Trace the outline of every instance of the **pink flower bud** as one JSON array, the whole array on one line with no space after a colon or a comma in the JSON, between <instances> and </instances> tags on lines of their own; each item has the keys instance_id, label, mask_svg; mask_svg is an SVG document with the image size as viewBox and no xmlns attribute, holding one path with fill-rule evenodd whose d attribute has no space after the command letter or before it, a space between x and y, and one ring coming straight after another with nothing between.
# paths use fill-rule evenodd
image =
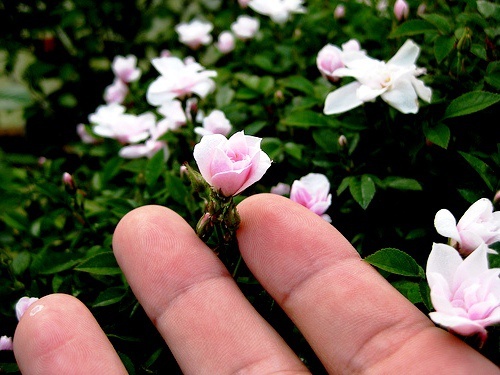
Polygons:
<instances>
[{"instance_id":1,"label":"pink flower bud","mask_svg":"<svg viewBox=\"0 0 500 375\"><path fill-rule=\"evenodd\" d=\"M0 339L0 351L5 350L13 350L13 345L12 338L7 336L1 336Z\"/></svg>"},{"instance_id":2,"label":"pink flower bud","mask_svg":"<svg viewBox=\"0 0 500 375\"><path fill-rule=\"evenodd\" d=\"M339 80L339 77L334 74L335 70L344 67L342 60L342 51L337 47L331 44L327 44L320 50L317 56L316 61L317 67L321 74L326 78L334 82Z\"/></svg>"},{"instance_id":3,"label":"pink flower bud","mask_svg":"<svg viewBox=\"0 0 500 375\"><path fill-rule=\"evenodd\" d=\"M341 4L337 5L334 11L334 18L336 19L340 19L344 17L345 17L345 6Z\"/></svg>"},{"instance_id":4,"label":"pink flower bud","mask_svg":"<svg viewBox=\"0 0 500 375\"><path fill-rule=\"evenodd\" d=\"M338 143L341 148L345 147L347 144L347 137L346 139L345 135L340 135L338 139Z\"/></svg>"},{"instance_id":5,"label":"pink flower bud","mask_svg":"<svg viewBox=\"0 0 500 375\"><path fill-rule=\"evenodd\" d=\"M72 175L67 172L64 172L62 178L63 183L71 190L74 190L75 188L75 184Z\"/></svg>"},{"instance_id":6,"label":"pink flower bud","mask_svg":"<svg viewBox=\"0 0 500 375\"><path fill-rule=\"evenodd\" d=\"M408 18L409 12L409 7L408 3L404 0L396 0L395 4L394 5L394 14L397 20L400 21L404 19Z\"/></svg>"},{"instance_id":7,"label":"pink flower bud","mask_svg":"<svg viewBox=\"0 0 500 375\"><path fill-rule=\"evenodd\" d=\"M496 204L500 201L500 190L498 191L497 191L493 199L493 203Z\"/></svg>"},{"instance_id":8,"label":"pink flower bud","mask_svg":"<svg viewBox=\"0 0 500 375\"><path fill-rule=\"evenodd\" d=\"M236 133L228 139L224 136L220 134L207 135L202 137L200 142L194 148L194 158L203 177L212 188L227 197L238 194L251 185L260 180L270 166L271 161L268 155L260 149L261 138L245 135L243 131Z\"/></svg>"},{"instance_id":9,"label":"pink flower bud","mask_svg":"<svg viewBox=\"0 0 500 375\"><path fill-rule=\"evenodd\" d=\"M16 305L15 309L17 318L19 321L21 318L30 306L40 298L33 297L29 298L31 297L23 296L25 297L20 298Z\"/></svg>"},{"instance_id":10,"label":"pink flower bud","mask_svg":"<svg viewBox=\"0 0 500 375\"><path fill-rule=\"evenodd\" d=\"M216 46L218 50L222 53L226 54L234 50L235 46L235 39L232 33L228 31L225 31L220 34L219 33L218 41Z\"/></svg>"}]
</instances>

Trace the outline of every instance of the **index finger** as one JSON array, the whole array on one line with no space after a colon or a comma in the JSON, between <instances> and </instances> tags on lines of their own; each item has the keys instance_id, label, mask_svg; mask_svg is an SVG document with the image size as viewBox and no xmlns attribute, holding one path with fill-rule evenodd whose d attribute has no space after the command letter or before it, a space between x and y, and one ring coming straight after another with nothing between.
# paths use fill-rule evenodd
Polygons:
<instances>
[{"instance_id":1,"label":"index finger","mask_svg":"<svg viewBox=\"0 0 500 375\"><path fill-rule=\"evenodd\" d=\"M246 198L238 207L241 218L238 240L241 253L246 263L256 277L296 324L330 373L363 373L368 371L401 373L444 370L448 373L471 373L481 368L482 372L498 373L496 366L460 340L443 330L435 327L431 321L395 289L372 267L363 261L347 240L332 226L311 211L283 197L272 194L263 194Z\"/></svg>"}]
</instances>

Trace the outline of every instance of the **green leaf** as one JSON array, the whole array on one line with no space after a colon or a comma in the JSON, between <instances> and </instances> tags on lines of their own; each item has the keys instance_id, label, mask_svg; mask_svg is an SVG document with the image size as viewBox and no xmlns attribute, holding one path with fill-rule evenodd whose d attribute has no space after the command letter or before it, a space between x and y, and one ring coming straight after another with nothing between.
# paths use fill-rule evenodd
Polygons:
<instances>
[{"instance_id":1,"label":"green leaf","mask_svg":"<svg viewBox=\"0 0 500 375\"><path fill-rule=\"evenodd\" d=\"M286 88L294 89L302 92L307 95L314 96L314 86L309 80L302 76L291 76L287 78L281 80L278 82Z\"/></svg>"},{"instance_id":2,"label":"green leaf","mask_svg":"<svg viewBox=\"0 0 500 375\"><path fill-rule=\"evenodd\" d=\"M341 182L338 187L336 192L337 196L338 196L350 186L350 182L353 177L345 177Z\"/></svg>"},{"instance_id":3,"label":"green leaf","mask_svg":"<svg viewBox=\"0 0 500 375\"><path fill-rule=\"evenodd\" d=\"M499 102L500 100L500 94L482 91L474 91L462 95L458 98L454 99L446 109L443 119L467 115L473 113L480 111L486 108Z\"/></svg>"},{"instance_id":4,"label":"green leaf","mask_svg":"<svg viewBox=\"0 0 500 375\"><path fill-rule=\"evenodd\" d=\"M409 36L421 34L431 31L436 31L436 27L432 24L426 21L420 20L410 20L405 22L395 29L389 34L389 38L396 38L404 36Z\"/></svg>"},{"instance_id":5,"label":"green leaf","mask_svg":"<svg viewBox=\"0 0 500 375\"><path fill-rule=\"evenodd\" d=\"M270 76L265 76L260 78L258 85L256 89L259 92L264 95L266 95L270 93L273 89L275 85L275 79Z\"/></svg>"},{"instance_id":6,"label":"green leaf","mask_svg":"<svg viewBox=\"0 0 500 375\"><path fill-rule=\"evenodd\" d=\"M15 256L11 264L12 270L14 274L18 276L24 273L25 271L29 266L31 261L31 257L30 253L26 251L22 251Z\"/></svg>"},{"instance_id":7,"label":"green leaf","mask_svg":"<svg viewBox=\"0 0 500 375\"><path fill-rule=\"evenodd\" d=\"M288 142L284 144L284 151L289 155L298 160L302 160L302 150L303 146L297 144L292 142Z\"/></svg>"},{"instance_id":8,"label":"green leaf","mask_svg":"<svg viewBox=\"0 0 500 375\"><path fill-rule=\"evenodd\" d=\"M369 175L363 175L352 178L349 182L350 191L353 197L360 206L364 209L366 209L372 200L374 196L376 191L376 187L374 181Z\"/></svg>"},{"instance_id":9,"label":"green leaf","mask_svg":"<svg viewBox=\"0 0 500 375\"><path fill-rule=\"evenodd\" d=\"M122 273L119 267L114 256L113 252L103 252L89 258L85 260L76 267L75 268L76 271L85 272L97 275L117 275Z\"/></svg>"},{"instance_id":10,"label":"green leaf","mask_svg":"<svg viewBox=\"0 0 500 375\"><path fill-rule=\"evenodd\" d=\"M422 187L418 181L414 179L397 177L387 177L387 178L383 180L387 187L400 190L408 190L421 191Z\"/></svg>"},{"instance_id":11,"label":"green leaf","mask_svg":"<svg viewBox=\"0 0 500 375\"><path fill-rule=\"evenodd\" d=\"M438 123L438 124L432 127L427 125L428 124L424 125L423 130L425 137L431 142L442 148L447 149L451 135L449 127L442 123Z\"/></svg>"},{"instance_id":12,"label":"green leaf","mask_svg":"<svg viewBox=\"0 0 500 375\"><path fill-rule=\"evenodd\" d=\"M497 178L494 172L490 166L480 159L470 154L465 153L459 151L459 154L473 167L483 180L491 191L495 191L497 184Z\"/></svg>"},{"instance_id":13,"label":"green leaf","mask_svg":"<svg viewBox=\"0 0 500 375\"><path fill-rule=\"evenodd\" d=\"M116 287L111 287L101 292L93 303L92 307L99 307L108 306L120 302L123 298L125 296L126 292L122 286L114 286Z\"/></svg>"},{"instance_id":14,"label":"green leaf","mask_svg":"<svg viewBox=\"0 0 500 375\"><path fill-rule=\"evenodd\" d=\"M280 139L278 138L270 137L266 137L262 139L261 145L262 149L270 158L272 160L280 159L283 151L282 148L282 143Z\"/></svg>"},{"instance_id":15,"label":"green leaf","mask_svg":"<svg viewBox=\"0 0 500 375\"><path fill-rule=\"evenodd\" d=\"M486 74L484 78L487 83L497 89L500 89L500 61L489 62L487 69L486 70Z\"/></svg>"},{"instance_id":16,"label":"green leaf","mask_svg":"<svg viewBox=\"0 0 500 375\"><path fill-rule=\"evenodd\" d=\"M443 34L448 34L452 33L453 29L453 25L448 18L438 14L423 14L419 16L421 17L426 21L432 24Z\"/></svg>"},{"instance_id":17,"label":"green leaf","mask_svg":"<svg viewBox=\"0 0 500 375\"><path fill-rule=\"evenodd\" d=\"M420 291L420 286L418 282L411 281L407 280L399 280L391 282L391 285L407 298L408 300L414 304L422 302L422 297Z\"/></svg>"},{"instance_id":18,"label":"green leaf","mask_svg":"<svg viewBox=\"0 0 500 375\"><path fill-rule=\"evenodd\" d=\"M436 59L438 63L441 63L450 53L454 48L455 42L454 38L453 37L445 36L440 36L438 37L437 37L434 43L434 54Z\"/></svg>"},{"instance_id":19,"label":"green leaf","mask_svg":"<svg viewBox=\"0 0 500 375\"><path fill-rule=\"evenodd\" d=\"M432 302L430 296L430 289L426 279L422 279L419 283L420 294L421 294L423 304L424 304L430 312L433 308Z\"/></svg>"},{"instance_id":20,"label":"green leaf","mask_svg":"<svg viewBox=\"0 0 500 375\"><path fill-rule=\"evenodd\" d=\"M478 10L485 18L489 18L491 17L495 19L496 20L500 20L500 5L490 1L483 1L479 0L478 2L477 0L477 6Z\"/></svg>"},{"instance_id":21,"label":"green leaf","mask_svg":"<svg viewBox=\"0 0 500 375\"><path fill-rule=\"evenodd\" d=\"M299 111L293 112L281 121L284 125L295 127L305 128L316 127L323 127L328 125L328 123L324 116L316 112L307 110L305 111Z\"/></svg>"},{"instance_id":22,"label":"green leaf","mask_svg":"<svg viewBox=\"0 0 500 375\"><path fill-rule=\"evenodd\" d=\"M0 110L14 110L23 108L29 106L33 101L31 94L26 86L17 82L3 77L0 81Z\"/></svg>"},{"instance_id":23,"label":"green leaf","mask_svg":"<svg viewBox=\"0 0 500 375\"><path fill-rule=\"evenodd\" d=\"M425 274L423 270L411 256L401 250L393 248L384 248L364 258L365 261L376 267L388 272L403 276L420 277L424 277Z\"/></svg>"},{"instance_id":24,"label":"green leaf","mask_svg":"<svg viewBox=\"0 0 500 375\"><path fill-rule=\"evenodd\" d=\"M160 149L159 151L154 154L148 162L146 167L145 176L146 183L149 188L152 188L156 183L159 177L165 168L164 150Z\"/></svg>"}]
</instances>

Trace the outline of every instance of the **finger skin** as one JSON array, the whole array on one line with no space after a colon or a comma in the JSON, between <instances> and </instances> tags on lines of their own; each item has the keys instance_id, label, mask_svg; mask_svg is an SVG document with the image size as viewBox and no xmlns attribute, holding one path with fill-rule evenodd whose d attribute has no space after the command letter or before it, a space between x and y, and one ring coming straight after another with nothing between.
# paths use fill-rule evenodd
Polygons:
<instances>
[{"instance_id":1,"label":"finger skin","mask_svg":"<svg viewBox=\"0 0 500 375\"><path fill-rule=\"evenodd\" d=\"M253 308L240 291L228 272L213 252L196 235L191 227L175 212L161 206L145 206L128 213L119 223L113 236L113 249L118 262L137 298L165 340L185 374L229 374L238 373L263 374L290 371L294 373L307 373L306 368L279 336Z\"/></svg>"},{"instance_id":2,"label":"finger skin","mask_svg":"<svg viewBox=\"0 0 500 375\"><path fill-rule=\"evenodd\" d=\"M80 374L84 375L93 374L128 374L110 342L89 310L77 299L69 295L59 294L53 294L41 298L28 308L20 320L16 328L13 342L16 360L23 375L47 374Z\"/></svg>"},{"instance_id":3,"label":"finger skin","mask_svg":"<svg viewBox=\"0 0 500 375\"><path fill-rule=\"evenodd\" d=\"M387 282L373 267L362 261L357 252L336 229L317 215L284 197L272 194L252 195L237 206L241 217L238 239L241 253L251 271L297 325L329 372L350 374L365 373L451 373L455 374L468 373L498 373L497 367L463 342L439 328L435 328L432 322Z\"/></svg>"}]
</instances>

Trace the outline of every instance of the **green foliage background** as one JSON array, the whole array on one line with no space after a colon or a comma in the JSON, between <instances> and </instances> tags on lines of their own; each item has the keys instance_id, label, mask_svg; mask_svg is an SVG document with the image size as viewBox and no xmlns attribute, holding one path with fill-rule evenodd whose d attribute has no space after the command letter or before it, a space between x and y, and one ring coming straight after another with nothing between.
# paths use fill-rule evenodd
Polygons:
<instances>
[{"instance_id":1,"label":"green foliage background","mask_svg":"<svg viewBox=\"0 0 500 375\"><path fill-rule=\"evenodd\" d=\"M112 82L111 62L115 55L136 54L143 74L139 82L133 84L126 104L131 114L154 110L145 100L146 87L159 75L149 62L165 49L182 58L192 56L206 68L218 71L216 91L198 104L205 112L220 108L235 128L263 138L262 146L275 163L260 182L243 193L247 195L267 191L279 182L289 183L311 172L324 173L331 183L334 200L328 212L336 226L365 258L377 267L405 295L426 313L430 308L423 269L433 242L444 242L432 226L436 211L446 207L458 218L478 197L492 198L499 189L500 150L498 123L500 92L500 6L494 2L466 0L427 2L425 13L417 16L418 1L410 1L410 19L399 23L392 13L392 0L386 11L379 11L374 4L346 0L346 17L337 20L332 15L337 1L307 1L307 14L295 15L284 25L276 25L268 18L241 8L236 1L74 0L60 1L0 1L4 83L0 88L0 110L23 110L27 130L23 139L0 138L0 334L13 335L17 321L12 306L24 295L39 297L56 292L74 294L90 308L120 354L130 373L179 373L175 360L133 296L113 257L111 245L112 232L121 217L137 206L159 203L175 210L194 226L202 213L202 204L178 169L185 160L193 165L192 148L197 141L192 122L178 132L164 135L172 154L165 164L160 153L150 159L125 160L118 156L119 144L107 138L97 145L82 144L76 136L75 124L88 122L88 117L102 102L103 89ZM341 44L354 37L370 56L387 61L409 37L422 47L417 65L428 69L423 79L433 90L433 100L414 115L403 115L379 100L338 116L324 116L322 110L326 94L339 86L323 79L316 67L316 54L326 43ZM214 24L214 39L242 14L258 17L262 28L255 39L239 43L229 55L221 55L213 45L194 51L179 43L174 25L201 16ZM240 287L261 314L272 324L316 375L325 371L293 325L243 266L237 277ZM498 363L499 331L493 328L483 353ZM12 352L0 352L0 372L17 373ZM68 192L60 180L64 171L74 175L77 192ZM13 74L22 55L30 61L20 76ZM346 135L347 147L339 147L338 136ZM498 267L498 256L490 259Z\"/></svg>"}]
</instances>

